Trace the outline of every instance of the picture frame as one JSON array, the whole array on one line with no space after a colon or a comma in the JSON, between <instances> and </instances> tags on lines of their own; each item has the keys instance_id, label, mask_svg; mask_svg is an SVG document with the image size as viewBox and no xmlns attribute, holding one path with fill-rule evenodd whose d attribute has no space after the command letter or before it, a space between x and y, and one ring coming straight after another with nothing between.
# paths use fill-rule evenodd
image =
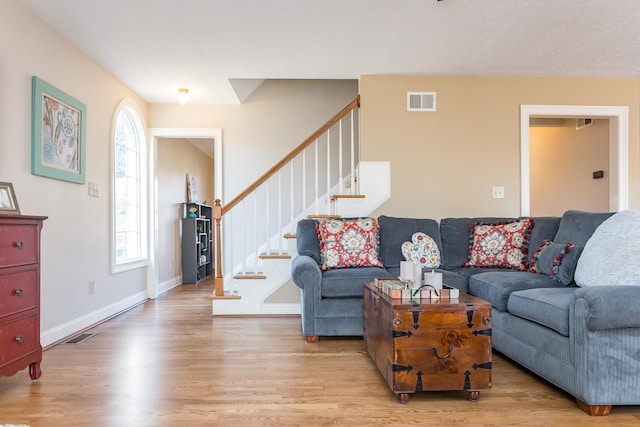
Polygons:
<instances>
[{"instance_id":1,"label":"picture frame","mask_svg":"<svg viewBox=\"0 0 640 427\"><path fill-rule=\"evenodd\" d=\"M9 215L20 215L20 212L17 200L12 183L8 182L0 182L0 214Z\"/></svg>"},{"instance_id":2,"label":"picture frame","mask_svg":"<svg viewBox=\"0 0 640 427\"><path fill-rule=\"evenodd\" d=\"M84 184L86 171L85 158L86 143L85 139L86 121L86 105L36 76L32 76L32 174L80 184Z\"/></svg>"},{"instance_id":3,"label":"picture frame","mask_svg":"<svg viewBox=\"0 0 640 427\"><path fill-rule=\"evenodd\" d=\"M186 175L187 203L198 203L198 188L197 181L195 176L187 173Z\"/></svg>"}]
</instances>

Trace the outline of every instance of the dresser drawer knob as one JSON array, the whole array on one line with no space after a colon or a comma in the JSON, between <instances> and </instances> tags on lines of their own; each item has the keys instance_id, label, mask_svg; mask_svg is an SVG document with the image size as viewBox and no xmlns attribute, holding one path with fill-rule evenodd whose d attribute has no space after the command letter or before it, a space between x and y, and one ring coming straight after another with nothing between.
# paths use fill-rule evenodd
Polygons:
<instances>
[{"instance_id":1,"label":"dresser drawer knob","mask_svg":"<svg viewBox=\"0 0 640 427\"><path fill-rule=\"evenodd\" d=\"M14 290L14 294L18 296L22 296L24 294L24 290L21 288Z\"/></svg>"},{"instance_id":2,"label":"dresser drawer knob","mask_svg":"<svg viewBox=\"0 0 640 427\"><path fill-rule=\"evenodd\" d=\"M17 341L20 345L24 340L24 339L22 335L15 337L16 343Z\"/></svg>"},{"instance_id":3,"label":"dresser drawer knob","mask_svg":"<svg viewBox=\"0 0 640 427\"><path fill-rule=\"evenodd\" d=\"M17 243L16 241L16 246L18 249L22 249L24 246L24 242L20 241L18 241Z\"/></svg>"}]
</instances>

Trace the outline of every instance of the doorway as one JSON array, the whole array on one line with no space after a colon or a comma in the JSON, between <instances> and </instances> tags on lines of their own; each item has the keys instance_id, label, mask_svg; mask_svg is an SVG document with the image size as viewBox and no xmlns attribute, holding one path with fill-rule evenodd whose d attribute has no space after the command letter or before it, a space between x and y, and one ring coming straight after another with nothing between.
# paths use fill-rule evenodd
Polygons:
<instances>
[{"instance_id":1,"label":"doorway","mask_svg":"<svg viewBox=\"0 0 640 427\"><path fill-rule=\"evenodd\" d=\"M628 208L628 107L532 105L522 105L520 117L521 138L521 216L527 216L531 215L530 134L530 124L532 118L581 118L588 117L596 119L607 119L609 123L609 162L608 169L610 174L609 185L609 210L618 211Z\"/></svg>"},{"instance_id":2,"label":"doorway","mask_svg":"<svg viewBox=\"0 0 640 427\"><path fill-rule=\"evenodd\" d=\"M159 210L158 165L158 148L159 140L166 139L193 140L193 142L212 141L213 145L213 199L222 199L223 184L222 179L222 130L218 128L155 128L150 130L149 171L149 195L150 215L149 219L150 235L149 243L150 263L147 273L147 290L150 298L155 298L160 294L180 284L179 280L174 279L168 280L160 275L160 264L164 268L172 263L176 256L167 255L167 251L159 247L159 228L162 222ZM213 205L214 200L207 200L207 203Z\"/></svg>"},{"instance_id":3,"label":"doorway","mask_svg":"<svg viewBox=\"0 0 640 427\"><path fill-rule=\"evenodd\" d=\"M569 209L596 212L606 212L610 210L609 131L609 119L576 118L531 118L530 126L530 215L535 217L552 216L560 216Z\"/></svg>"}]
</instances>

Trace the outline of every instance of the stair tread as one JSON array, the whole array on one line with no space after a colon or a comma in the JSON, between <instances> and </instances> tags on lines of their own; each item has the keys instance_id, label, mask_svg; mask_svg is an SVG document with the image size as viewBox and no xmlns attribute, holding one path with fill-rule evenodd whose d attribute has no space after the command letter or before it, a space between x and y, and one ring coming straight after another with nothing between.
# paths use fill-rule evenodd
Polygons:
<instances>
[{"instance_id":1,"label":"stair tread","mask_svg":"<svg viewBox=\"0 0 640 427\"><path fill-rule=\"evenodd\" d=\"M246 272L248 273L238 274L233 276L234 279L242 280L259 279L267 279L266 275L260 273Z\"/></svg>"},{"instance_id":2,"label":"stair tread","mask_svg":"<svg viewBox=\"0 0 640 427\"><path fill-rule=\"evenodd\" d=\"M291 255L284 253L262 253L264 254L260 254L258 258L263 259L290 259Z\"/></svg>"},{"instance_id":3,"label":"stair tread","mask_svg":"<svg viewBox=\"0 0 640 427\"><path fill-rule=\"evenodd\" d=\"M347 194L335 194L330 197L332 201L333 200L334 201L338 199L359 199L364 198L367 196L359 194L355 195Z\"/></svg>"},{"instance_id":4,"label":"stair tread","mask_svg":"<svg viewBox=\"0 0 640 427\"><path fill-rule=\"evenodd\" d=\"M340 215L322 214L311 214L313 215L308 215L307 218L312 219L338 219L342 217Z\"/></svg>"},{"instance_id":5,"label":"stair tread","mask_svg":"<svg viewBox=\"0 0 640 427\"><path fill-rule=\"evenodd\" d=\"M214 294L216 293L211 294L208 298L211 300L218 300L225 299L229 300L233 299L234 300L238 300L242 297L236 294L232 294L225 292L225 294L221 296L218 296Z\"/></svg>"},{"instance_id":6,"label":"stair tread","mask_svg":"<svg viewBox=\"0 0 640 427\"><path fill-rule=\"evenodd\" d=\"M293 233L285 233L283 236L283 238L288 239L296 239L297 237L297 235Z\"/></svg>"}]
</instances>

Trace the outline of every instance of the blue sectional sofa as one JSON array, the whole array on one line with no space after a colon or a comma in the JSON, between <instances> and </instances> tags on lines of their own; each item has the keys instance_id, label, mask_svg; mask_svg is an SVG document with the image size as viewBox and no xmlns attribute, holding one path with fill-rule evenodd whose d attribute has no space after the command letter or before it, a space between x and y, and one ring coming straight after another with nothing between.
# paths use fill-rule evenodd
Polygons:
<instances>
[{"instance_id":1,"label":"blue sectional sofa","mask_svg":"<svg viewBox=\"0 0 640 427\"><path fill-rule=\"evenodd\" d=\"M400 247L417 232L425 233L435 241L440 251L440 266L436 271L443 273L444 282L492 303L492 343L494 348L575 397L580 408L592 415L607 415L613 405L640 405L640 286L628 286L623 277L612 284L604 283L600 286L581 287L576 284L573 273L591 236L613 214L576 211L568 211L561 217L534 217L523 250L526 272L503 268L474 267L469 265L470 240L477 224L502 224L524 218L445 218L438 222L432 219L397 218L384 216L376 218L379 225L379 255L383 267L344 268L321 270L322 253L315 220L300 220L297 229L298 256L292 262L292 279L301 290L302 331L308 342L316 342L319 336L361 336L363 332L362 296L363 283L378 278L397 278L401 261L405 260ZM530 271L532 265L548 271ZM546 267L542 268L544 258L549 256ZM626 239L622 232L619 239Z\"/></svg>"}]
</instances>

